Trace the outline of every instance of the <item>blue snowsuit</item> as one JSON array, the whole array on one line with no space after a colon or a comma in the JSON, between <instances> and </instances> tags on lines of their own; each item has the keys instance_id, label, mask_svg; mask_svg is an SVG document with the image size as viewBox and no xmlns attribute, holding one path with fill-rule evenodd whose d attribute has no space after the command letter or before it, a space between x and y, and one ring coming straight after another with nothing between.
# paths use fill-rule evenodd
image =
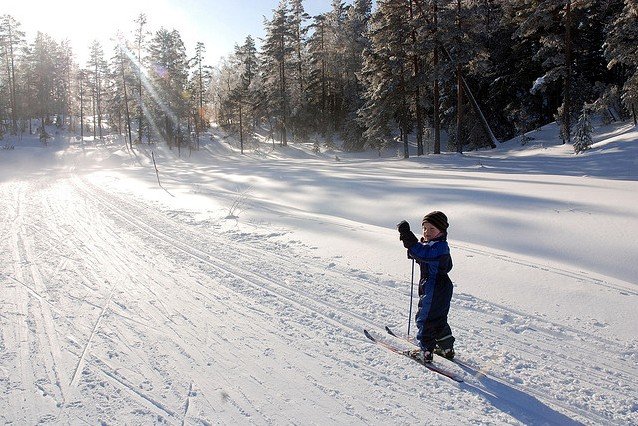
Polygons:
<instances>
[{"instance_id":1,"label":"blue snowsuit","mask_svg":"<svg viewBox=\"0 0 638 426\"><path fill-rule=\"evenodd\" d=\"M447 320L453 289L453 285L448 275L452 267L452 261L448 244L446 240L447 233L429 242L416 242L408 248L408 256L414 259L420 265L419 298L418 311L416 315L416 322L418 330L417 337L422 350L432 352L436 345L444 349L452 348L455 340Z\"/></svg>"}]
</instances>

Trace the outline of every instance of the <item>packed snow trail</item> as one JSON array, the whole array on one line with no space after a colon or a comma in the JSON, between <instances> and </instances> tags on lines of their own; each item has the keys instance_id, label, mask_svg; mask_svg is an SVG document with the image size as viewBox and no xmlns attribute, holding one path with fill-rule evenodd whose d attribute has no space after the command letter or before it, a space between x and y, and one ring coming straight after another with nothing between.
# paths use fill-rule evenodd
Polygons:
<instances>
[{"instance_id":1,"label":"packed snow trail","mask_svg":"<svg viewBox=\"0 0 638 426\"><path fill-rule=\"evenodd\" d=\"M7 213L0 225L1 274L0 407L0 421L23 423L170 423L272 424L305 422L363 424L452 422L562 424L569 422L621 424L636 422L636 346L630 341L626 346L577 326L553 323L540 314L523 312L457 291L451 313L459 345L456 350L476 368L466 371L466 383L458 385L369 344L361 333L362 328L383 329L389 318L404 321L408 288L386 277L355 270L285 237L287 231L263 226L246 226L242 232L226 232L221 224L189 222L184 216L124 190L103 187L93 174L51 168L40 174L0 182L0 208ZM478 257L492 267L538 270L538 264L459 243L457 254ZM546 269L547 277L563 276L593 286L601 284L576 271Z\"/></svg>"}]
</instances>

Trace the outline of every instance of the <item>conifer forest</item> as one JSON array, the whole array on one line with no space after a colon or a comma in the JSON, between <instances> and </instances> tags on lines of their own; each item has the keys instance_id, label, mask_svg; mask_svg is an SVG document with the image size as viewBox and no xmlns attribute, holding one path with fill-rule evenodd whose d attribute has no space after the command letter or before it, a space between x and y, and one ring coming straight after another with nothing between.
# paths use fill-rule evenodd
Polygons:
<instances>
[{"instance_id":1,"label":"conifer forest","mask_svg":"<svg viewBox=\"0 0 638 426\"><path fill-rule=\"evenodd\" d=\"M39 134L44 144L49 136L42 124L64 126L82 137L104 138L108 134L123 135L130 148L137 143L164 143L179 149L197 149L200 138L213 122L247 142L257 130L270 136L273 146L312 140L349 151L380 150L394 143L415 144L418 154L441 153L441 148L458 152L489 147L553 121L560 123L562 141L572 144L579 116L594 113L609 122L636 118L638 99L638 2L634 0L376 0L331 1L327 12L314 17L305 12L303 0L282 0L264 20L264 38L249 36L236 42L234 51L215 65L207 62L205 45L186 46L177 28L154 27L152 11L131 18L128 31L114 34L111 41L87 40L88 60L79 62L68 40L56 40L45 33L27 34L18 20L0 10L0 135Z\"/></svg>"}]
</instances>

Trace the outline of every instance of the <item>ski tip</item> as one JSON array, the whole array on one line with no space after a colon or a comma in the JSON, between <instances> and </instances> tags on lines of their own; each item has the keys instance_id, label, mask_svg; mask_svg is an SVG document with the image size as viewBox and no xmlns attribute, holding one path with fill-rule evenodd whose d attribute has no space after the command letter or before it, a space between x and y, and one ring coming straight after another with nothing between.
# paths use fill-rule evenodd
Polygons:
<instances>
[{"instance_id":1,"label":"ski tip","mask_svg":"<svg viewBox=\"0 0 638 426\"><path fill-rule=\"evenodd\" d=\"M369 330L364 329L363 332L364 330L364 335L369 339L374 342L376 342L376 339L367 331Z\"/></svg>"},{"instance_id":2,"label":"ski tip","mask_svg":"<svg viewBox=\"0 0 638 426\"><path fill-rule=\"evenodd\" d=\"M458 376L459 375L447 375L450 379L458 383L464 383L464 379L463 378Z\"/></svg>"},{"instance_id":3,"label":"ski tip","mask_svg":"<svg viewBox=\"0 0 638 426\"><path fill-rule=\"evenodd\" d=\"M391 335L397 337L396 335L389 326L386 325L385 328L386 332Z\"/></svg>"}]
</instances>

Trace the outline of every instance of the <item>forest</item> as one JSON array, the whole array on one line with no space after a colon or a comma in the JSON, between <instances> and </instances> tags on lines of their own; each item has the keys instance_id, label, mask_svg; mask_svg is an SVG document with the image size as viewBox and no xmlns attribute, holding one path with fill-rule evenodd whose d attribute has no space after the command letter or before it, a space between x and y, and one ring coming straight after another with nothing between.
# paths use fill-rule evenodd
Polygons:
<instances>
[{"instance_id":1,"label":"forest","mask_svg":"<svg viewBox=\"0 0 638 426\"><path fill-rule=\"evenodd\" d=\"M19 21L0 10L0 139L7 134L39 133L43 144L51 137L43 123L67 128L82 137L104 138L108 134L123 135L131 149L136 143L165 143L171 148L196 150L208 127L214 123L237 137L242 154L257 131L267 135L274 146L313 140L317 149L337 147L347 151L380 150L400 141L405 157L409 156L408 144L417 146L417 155L494 147L501 141L516 137L550 122L560 123L562 142L577 145L588 135L582 126L593 113L608 122L632 119L635 124L638 92L638 3L634 0L376 0L332 1L328 12L313 17L305 12L303 0L282 0L264 21L265 37L258 39L251 35L236 43L234 51L217 64L207 64L205 43L197 43L189 54L178 29L152 28L152 15L143 13L132 19L128 32L113 34L113 50L106 52L104 41L92 40L88 46L90 53L87 63L79 64L68 40L56 40L45 33L25 34Z\"/></svg>"}]
</instances>

